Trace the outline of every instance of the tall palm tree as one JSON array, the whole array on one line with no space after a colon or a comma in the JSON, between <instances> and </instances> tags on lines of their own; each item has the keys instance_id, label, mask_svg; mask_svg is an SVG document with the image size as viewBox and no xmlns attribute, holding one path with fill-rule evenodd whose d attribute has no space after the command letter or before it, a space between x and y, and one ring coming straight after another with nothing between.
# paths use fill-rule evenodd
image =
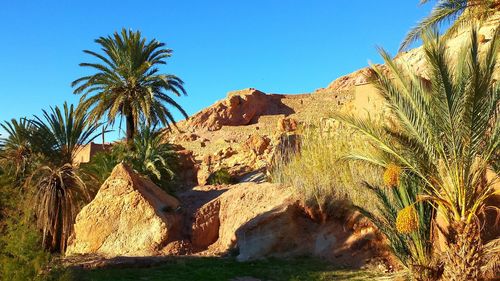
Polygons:
<instances>
[{"instance_id":1,"label":"tall palm tree","mask_svg":"<svg viewBox=\"0 0 500 281\"><path fill-rule=\"evenodd\" d=\"M400 51L407 49L413 42L421 38L425 31L431 28L435 28L446 22L450 22L452 23L447 32L448 36L454 35L461 27L468 26L475 21L483 22L487 20L496 13L500 12L500 0L438 0L435 6L429 15L419 22L408 33L400 46ZM420 0L420 4L424 4L430 1L428 0Z\"/></svg>"},{"instance_id":2,"label":"tall palm tree","mask_svg":"<svg viewBox=\"0 0 500 281\"><path fill-rule=\"evenodd\" d=\"M487 50L480 53L477 31L473 28L470 40L459 53L452 58L446 49L445 42L435 34L424 36L424 49L429 69L427 76L429 80L416 75L410 70L394 62L385 51L380 51L390 72L386 74L376 66L371 67L376 74L375 82L392 112L390 119L394 125L377 126L368 121L350 116L340 115L336 116L367 136L373 145L396 161L397 165L406 173L412 175L423 182L424 194L419 196L419 200L429 201L436 207L436 211L446 219L449 225L444 231L448 245L444 258L444 280L479 280L481 272L480 268L484 251L480 233L479 218L486 208L486 200L499 192L494 190L493 183L498 180L498 174L495 179L486 180L486 174L492 167L499 150L500 132L498 109L500 102L500 83L493 78L500 44L499 31L495 33ZM398 215L398 220L411 224L414 218L406 207ZM358 158L378 164L383 163L384 159L371 155L358 155Z\"/></svg>"},{"instance_id":3,"label":"tall palm tree","mask_svg":"<svg viewBox=\"0 0 500 281\"><path fill-rule=\"evenodd\" d=\"M27 186L33 186L35 190L35 213L38 227L42 230L44 246L53 251L65 251L67 239L71 233L75 217L82 203L88 201L90 197L85 184L78 174L79 170L74 161L77 153L84 146L99 136L97 132L101 124L97 123L89 124L86 121L88 115L84 111L64 103L63 108L55 107L43 112L43 117L35 116L31 123L46 137L41 145L44 149L40 151L43 163L30 177L27 182ZM35 139L34 145L40 141Z\"/></svg>"},{"instance_id":4,"label":"tall palm tree","mask_svg":"<svg viewBox=\"0 0 500 281\"><path fill-rule=\"evenodd\" d=\"M166 93L170 92L178 96L186 93L181 79L174 75L164 74L159 73L159 65L167 64L165 60L171 56L172 50L165 48L165 44L153 39L147 43L139 31L135 32L122 29L121 33L116 32L111 36L98 38L95 42L100 45L104 54L100 54L89 50L84 50L84 52L100 60L100 63L81 63L80 66L93 68L97 73L82 77L72 82L75 94L83 94L81 100L83 108L90 109L89 120L94 122L105 116L109 123L113 124L118 115L125 117L126 125L126 137L128 142L132 141L141 120L149 124L159 122L167 126L171 123L175 123L174 117L166 105L172 106L179 110L183 116L187 118L187 114L179 104Z\"/></svg>"}]
</instances>

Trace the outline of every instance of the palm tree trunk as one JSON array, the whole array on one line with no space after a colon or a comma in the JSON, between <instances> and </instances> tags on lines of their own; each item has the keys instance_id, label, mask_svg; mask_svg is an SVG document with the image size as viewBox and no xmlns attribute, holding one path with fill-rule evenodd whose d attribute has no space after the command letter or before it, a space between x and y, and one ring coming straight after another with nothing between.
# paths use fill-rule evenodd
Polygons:
<instances>
[{"instance_id":1,"label":"palm tree trunk","mask_svg":"<svg viewBox=\"0 0 500 281\"><path fill-rule=\"evenodd\" d=\"M477 223L472 223L466 224L462 221L451 226L448 240L449 244L445 254L444 263L445 268L443 275L443 280L456 281L475 281L480 280L481 276L482 248L482 243L480 235L480 230Z\"/></svg>"},{"instance_id":2,"label":"palm tree trunk","mask_svg":"<svg viewBox=\"0 0 500 281\"><path fill-rule=\"evenodd\" d=\"M133 143L133 138L135 134L135 128L134 119L131 113L126 115L126 141L128 145L132 145Z\"/></svg>"}]
</instances>

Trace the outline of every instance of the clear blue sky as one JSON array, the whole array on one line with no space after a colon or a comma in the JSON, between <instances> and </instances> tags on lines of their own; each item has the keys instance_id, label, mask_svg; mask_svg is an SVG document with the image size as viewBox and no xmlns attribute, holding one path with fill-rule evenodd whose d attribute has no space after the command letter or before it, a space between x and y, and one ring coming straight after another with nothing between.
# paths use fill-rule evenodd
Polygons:
<instances>
[{"instance_id":1,"label":"clear blue sky","mask_svg":"<svg viewBox=\"0 0 500 281\"><path fill-rule=\"evenodd\" d=\"M123 27L142 31L147 38L155 38L167 44L175 52L162 72L175 74L183 79L189 96L176 99L190 115L224 97L228 91L251 87L270 93L305 93L327 85L336 78L367 65L368 61L380 61L374 46L382 46L394 54L408 29L428 13L432 5L418 6L418 0L390 1L314 0L282 0L166 1L105 1L34 1L2 1L0 9L0 25L3 29L0 47L0 120L40 114L41 109L67 101L77 103L79 97L72 94L71 81L89 72L77 64L89 60L83 49L99 50L93 39L113 33Z\"/></svg>"}]
</instances>

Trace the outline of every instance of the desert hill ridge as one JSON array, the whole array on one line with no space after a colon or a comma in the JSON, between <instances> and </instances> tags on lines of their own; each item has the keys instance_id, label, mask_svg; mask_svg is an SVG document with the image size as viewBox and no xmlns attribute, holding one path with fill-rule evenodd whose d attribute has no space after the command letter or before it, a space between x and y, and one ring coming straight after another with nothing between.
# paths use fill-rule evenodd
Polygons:
<instances>
[{"instance_id":1,"label":"desert hill ridge","mask_svg":"<svg viewBox=\"0 0 500 281\"><path fill-rule=\"evenodd\" d=\"M366 67L336 79L324 88L320 88L310 93L296 94L275 94L265 93L257 89L251 88L229 92L227 96L177 124L178 130L173 130L168 133L167 140L178 146L184 159L183 167L194 185L204 185L210 174L221 169L226 169L239 181L250 180L244 175L256 171L263 171L270 166L275 152L295 141L297 129L301 123L312 123L326 130L334 129L338 124L329 118L334 111L342 111L362 116L384 114L384 103L374 86L369 83L371 72L370 68ZM397 63L405 65L423 77L427 77L423 46L408 51L400 53L395 57ZM479 29L480 40L483 47L487 45L500 21L499 13ZM469 37L470 31L464 30L446 42L450 55L454 55ZM500 79L500 71L496 71L497 80ZM183 182L187 175L181 175ZM383 68L385 65L376 65Z\"/></svg>"}]
</instances>

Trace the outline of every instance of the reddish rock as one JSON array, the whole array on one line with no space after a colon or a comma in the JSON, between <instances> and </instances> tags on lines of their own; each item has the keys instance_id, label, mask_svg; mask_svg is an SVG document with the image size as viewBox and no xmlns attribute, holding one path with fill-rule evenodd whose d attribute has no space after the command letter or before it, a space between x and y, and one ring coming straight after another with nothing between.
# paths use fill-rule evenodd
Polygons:
<instances>
[{"instance_id":1,"label":"reddish rock","mask_svg":"<svg viewBox=\"0 0 500 281\"><path fill-rule=\"evenodd\" d=\"M335 80L327 86L327 90L338 92L353 89L354 86L359 85L365 84L369 82L369 80L373 78L374 73L371 69L367 67L341 77ZM378 64L375 66L384 71L387 71L387 67L385 65Z\"/></svg>"},{"instance_id":2,"label":"reddish rock","mask_svg":"<svg viewBox=\"0 0 500 281\"><path fill-rule=\"evenodd\" d=\"M184 135L184 140L187 141L194 141L198 139L200 137L196 134L192 133L190 134Z\"/></svg>"},{"instance_id":3,"label":"reddish rock","mask_svg":"<svg viewBox=\"0 0 500 281\"><path fill-rule=\"evenodd\" d=\"M292 118L283 118L278 120L278 131L283 132L292 132L296 130L297 130L298 125L296 120Z\"/></svg>"},{"instance_id":4,"label":"reddish rock","mask_svg":"<svg viewBox=\"0 0 500 281\"><path fill-rule=\"evenodd\" d=\"M190 186L194 186L198 184L197 176L198 170L194 156L192 151L188 150L181 150L177 151L178 157L178 167L177 171L176 176L181 185L189 187Z\"/></svg>"},{"instance_id":5,"label":"reddish rock","mask_svg":"<svg viewBox=\"0 0 500 281\"><path fill-rule=\"evenodd\" d=\"M171 255L175 256L184 255L188 255L193 253L193 247L190 241L185 239L181 239L183 240L178 240L171 242L162 249L161 252L162 255Z\"/></svg>"},{"instance_id":6,"label":"reddish rock","mask_svg":"<svg viewBox=\"0 0 500 281\"><path fill-rule=\"evenodd\" d=\"M206 185L207 183L207 181L211 173L211 171L210 166L204 165L203 164L197 172L197 180L199 185L202 186Z\"/></svg>"},{"instance_id":7,"label":"reddish rock","mask_svg":"<svg viewBox=\"0 0 500 281\"><path fill-rule=\"evenodd\" d=\"M244 261L269 257L286 257L313 256L327 259L338 265L362 266L371 258L385 251L379 236L375 235L374 228L370 225L364 227L359 223L360 219L352 219L348 225L344 221L328 220L322 223L310 217L289 189L279 185L267 183L260 184L252 183L243 183L229 186L224 192L213 199L197 207L193 220L191 240L195 251L208 249L198 254L205 255L213 255L224 254L236 247L239 251L238 260ZM207 193L216 191L209 186L202 187Z\"/></svg>"},{"instance_id":8,"label":"reddish rock","mask_svg":"<svg viewBox=\"0 0 500 281\"><path fill-rule=\"evenodd\" d=\"M269 97L262 92L254 89L246 89L229 93L227 98L204 110L198 113L189 119L190 126L193 128L203 128L212 131L218 130L223 126L235 126L246 125L258 117L265 111L269 101Z\"/></svg>"},{"instance_id":9,"label":"reddish rock","mask_svg":"<svg viewBox=\"0 0 500 281\"><path fill-rule=\"evenodd\" d=\"M194 222L192 226L192 236L191 241L194 248L197 249L204 250L210 245L216 242L219 237L219 230L220 224L219 217L220 205L220 201L216 200L205 205L200 208L196 212L194 216Z\"/></svg>"},{"instance_id":10,"label":"reddish rock","mask_svg":"<svg viewBox=\"0 0 500 281\"><path fill-rule=\"evenodd\" d=\"M228 147L221 149L211 158L215 161L219 161L223 159L226 159L232 156L237 153L232 147Z\"/></svg>"},{"instance_id":11,"label":"reddish rock","mask_svg":"<svg viewBox=\"0 0 500 281\"><path fill-rule=\"evenodd\" d=\"M236 232L238 228L259 215L267 212L282 204L290 198L291 194L289 190L279 185L266 183L264 184L246 183L232 185L230 189L215 199L205 205L219 204L219 211L217 214L220 225L218 229L218 240L210 246L208 251L212 253L223 253L229 250L237 243L236 238Z\"/></svg>"},{"instance_id":12,"label":"reddish rock","mask_svg":"<svg viewBox=\"0 0 500 281\"><path fill-rule=\"evenodd\" d=\"M261 136L257 134L253 134L255 135L250 136L245 143L245 147L257 155L262 155L269 146L271 141L267 136Z\"/></svg>"}]
</instances>

